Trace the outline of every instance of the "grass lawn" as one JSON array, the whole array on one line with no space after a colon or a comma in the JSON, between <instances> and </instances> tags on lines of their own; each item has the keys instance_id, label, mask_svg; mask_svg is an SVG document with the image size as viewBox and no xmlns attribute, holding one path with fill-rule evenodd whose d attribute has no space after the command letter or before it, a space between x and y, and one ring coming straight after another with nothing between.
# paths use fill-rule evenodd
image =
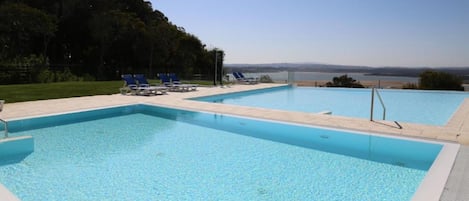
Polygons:
<instances>
[{"instance_id":1,"label":"grass lawn","mask_svg":"<svg viewBox=\"0 0 469 201\"><path fill-rule=\"evenodd\" d=\"M81 82L60 82L56 83L34 84L3 85L0 85L0 100L5 100L5 103L9 103L29 101L51 99L52 99L98 95L107 95L119 93L119 88L123 87L123 81L85 81ZM196 83L200 85L211 85L212 81L190 81L190 83ZM150 83L158 83L160 80L149 80Z\"/></svg>"},{"instance_id":2,"label":"grass lawn","mask_svg":"<svg viewBox=\"0 0 469 201\"><path fill-rule=\"evenodd\" d=\"M119 88L123 86L123 81L94 81L92 82L62 82L56 83L34 84L3 85L0 85L0 99L3 99L7 103L51 99L74 97L84 96L99 95L106 95L119 93Z\"/></svg>"}]
</instances>

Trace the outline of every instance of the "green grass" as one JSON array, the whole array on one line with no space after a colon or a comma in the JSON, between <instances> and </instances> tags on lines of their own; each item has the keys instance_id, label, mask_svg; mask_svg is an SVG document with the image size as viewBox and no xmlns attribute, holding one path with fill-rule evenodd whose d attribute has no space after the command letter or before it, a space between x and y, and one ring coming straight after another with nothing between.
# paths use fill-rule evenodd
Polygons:
<instances>
[{"instance_id":1,"label":"green grass","mask_svg":"<svg viewBox=\"0 0 469 201\"><path fill-rule=\"evenodd\" d=\"M119 93L119 88L123 86L123 81L95 81L93 82L61 82L57 83L35 84L4 85L0 85L0 99L4 99L6 103L8 103L39 100L63 98L74 97L97 95L106 95Z\"/></svg>"},{"instance_id":2,"label":"green grass","mask_svg":"<svg viewBox=\"0 0 469 201\"><path fill-rule=\"evenodd\" d=\"M41 100L75 97L98 95L107 95L119 93L119 88L123 87L123 81L84 81L82 82L60 82L56 83L34 84L3 85L0 85L0 100L5 100L6 103L10 103L19 102ZM184 83L192 83L201 85L211 85L214 83L210 81L197 81L184 81ZM159 80L149 80L150 83L159 83Z\"/></svg>"}]
</instances>

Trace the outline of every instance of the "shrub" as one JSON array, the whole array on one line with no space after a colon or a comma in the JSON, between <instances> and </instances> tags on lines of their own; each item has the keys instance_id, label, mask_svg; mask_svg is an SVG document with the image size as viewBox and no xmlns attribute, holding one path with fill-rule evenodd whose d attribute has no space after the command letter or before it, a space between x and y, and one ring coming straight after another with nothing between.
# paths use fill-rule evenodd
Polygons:
<instances>
[{"instance_id":1,"label":"shrub","mask_svg":"<svg viewBox=\"0 0 469 201\"><path fill-rule=\"evenodd\" d=\"M56 72L55 75L55 80L56 82L69 81L77 81L79 80L77 76L72 73L69 68L66 68L62 71L64 72Z\"/></svg>"},{"instance_id":2,"label":"shrub","mask_svg":"<svg viewBox=\"0 0 469 201\"><path fill-rule=\"evenodd\" d=\"M429 90L465 90L462 86L463 81L460 77L447 73L428 70L420 74L419 83L420 89Z\"/></svg>"},{"instance_id":3,"label":"shrub","mask_svg":"<svg viewBox=\"0 0 469 201\"><path fill-rule=\"evenodd\" d=\"M351 77L347 77L349 76L346 74L339 77L334 77L332 81L333 82L330 82L326 83L326 87L340 87L357 88L364 88L364 86L360 84L361 83L357 81Z\"/></svg>"},{"instance_id":4,"label":"shrub","mask_svg":"<svg viewBox=\"0 0 469 201\"><path fill-rule=\"evenodd\" d=\"M81 78L80 76L80 81L96 81L96 78L89 74L84 74Z\"/></svg>"},{"instance_id":5,"label":"shrub","mask_svg":"<svg viewBox=\"0 0 469 201\"><path fill-rule=\"evenodd\" d=\"M31 83L38 82L37 78L38 78L39 74L47 68L48 64L48 60L43 56L38 56L33 54L29 56L18 56L14 58L10 59L2 60L0 62L0 84L10 84Z\"/></svg>"},{"instance_id":6,"label":"shrub","mask_svg":"<svg viewBox=\"0 0 469 201\"><path fill-rule=\"evenodd\" d=\"M49 83L54 81L54 76L53 72L52 72L48 69L44 69L46 70L43 70L37 74L36 78L37 82L42 83Z\"/></svg>"},{"instance_id":7,"label":"shrub","mask_svg":"<svg viewBox=\"0 0 469 201\"><path fill-rule=\"evenodd\" d=\"M402 89L418 89L418 85L416 83L412 83L408 82L410 83L405 83L402 87Z\"/></svg>"},{"instance_id":8,"label":"shrub","mask_svg":"<svg viewBox=\"0 0 469 201\"><path fill-rule=\"evenodd\" d=\"M259 81L263 83L273 83L273 81L269 75L261 75Z\"/></svg>"}]
</instances>

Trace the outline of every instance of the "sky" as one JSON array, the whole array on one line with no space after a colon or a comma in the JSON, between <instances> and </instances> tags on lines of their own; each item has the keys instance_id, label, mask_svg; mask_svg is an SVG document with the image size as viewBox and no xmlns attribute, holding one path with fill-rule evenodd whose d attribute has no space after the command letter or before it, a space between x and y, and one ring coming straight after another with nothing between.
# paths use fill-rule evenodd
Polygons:
<instances>
[{"instance_id":1,"label":"sky","mask_svg":"<svg viewBox=\"0 0 469 201\"><path fill-rule=\"evenodd\" d=\"M173 24L184 28L186 32L194 35L210 48L219 48L225 52L225 64L301 63L317 63L381 67L388 66L413 67L469 67L469 0L272 0L151 0L153 8L165 14Z\"/></svg>"}]
</instances>

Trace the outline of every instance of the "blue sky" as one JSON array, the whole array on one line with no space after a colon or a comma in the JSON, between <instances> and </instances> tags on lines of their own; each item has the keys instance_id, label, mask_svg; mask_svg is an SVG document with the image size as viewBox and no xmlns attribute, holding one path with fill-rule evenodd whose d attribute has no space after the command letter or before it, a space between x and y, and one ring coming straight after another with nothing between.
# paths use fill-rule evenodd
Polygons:
<instances>
[{"instance_id":1,"label":"blue sky","mask_svg":"<svg viewBox=\"0 0 469 201\"><path fill-rule=\"evenodd\" d=\"M166 15L172 23L185 28L186 32L193 34L209 47L216 47L224 50L226 54L225 63L245 63L312 62L350 65L420 67L469 66L469 0L289 0L233 0L229 1L217 0L151 0L153 7Z\"/></svg>"}]
</instances>

